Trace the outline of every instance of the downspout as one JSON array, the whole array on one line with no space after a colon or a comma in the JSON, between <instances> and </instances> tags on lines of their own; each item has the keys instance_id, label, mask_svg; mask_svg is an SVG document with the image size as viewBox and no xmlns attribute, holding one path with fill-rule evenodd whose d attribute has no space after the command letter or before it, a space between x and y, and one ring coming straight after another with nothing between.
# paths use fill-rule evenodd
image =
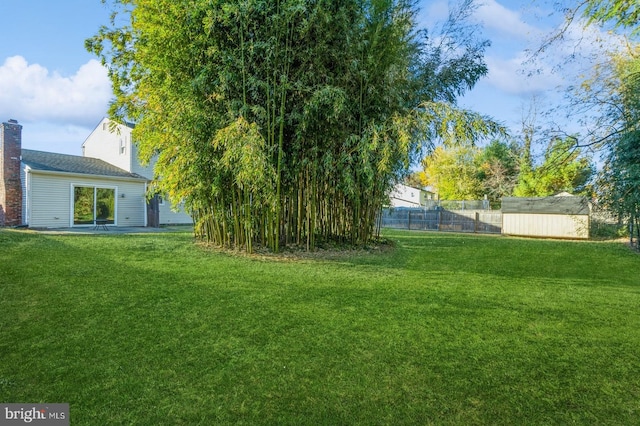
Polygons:
<instances>
[{"instance_id":1,"label":"downspout","mask_svg":"<svg viewBox=\"0 0 640 426\"><path fill-rule=\"evenodd\" d=\"M23 166L22 170L24 174L24 182L23 205L23 210L22 225L29 227L28 226L30 221L31 201L31 175L29 166Z\"/></svg>"},{"instance_id":2,"label":"downspout","mask_svg":"<svg viewBox=\"0 0 640 426\"><path fill-rule=\"evenodd\" d=\"M144 227L148 227L148 209L146 196L147 192L147 181L145 181L144 186L144 192L142 201L143 207Z\"/></svg>"}]
</instances>

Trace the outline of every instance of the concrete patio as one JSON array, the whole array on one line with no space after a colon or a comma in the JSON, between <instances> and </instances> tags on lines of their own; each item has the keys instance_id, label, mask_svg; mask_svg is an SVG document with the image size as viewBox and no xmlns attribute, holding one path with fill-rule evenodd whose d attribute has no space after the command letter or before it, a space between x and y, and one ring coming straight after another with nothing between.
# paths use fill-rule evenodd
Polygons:
<instances>
[{"instance_id":1,"label":"concrete patio","mask_svg":"<svg viewBox=\"0 0 640 426\"><path fill-rule=\"evenodd\" d=\"M157 228L151 227L121 227L106 225L106 227L101 226L97 227L90 226L86 227L56 228L25 228L23 229L44 234L60 235L65 234L129 234L152 233L185 232L193 232L193 227L189 225L185 225L165 226Z\"/></svg>"}]
</instances>

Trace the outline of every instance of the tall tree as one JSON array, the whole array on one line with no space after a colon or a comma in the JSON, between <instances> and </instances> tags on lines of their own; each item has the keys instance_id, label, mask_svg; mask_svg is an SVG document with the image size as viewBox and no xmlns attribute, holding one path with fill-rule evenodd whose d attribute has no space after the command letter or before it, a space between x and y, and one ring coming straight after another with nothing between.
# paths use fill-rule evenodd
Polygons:
<instances>
[{"instance_id":1,"label":"tall tree","mask_svg":"<svg viewBox=\"0 0 640 426\"><path fill-rule=\"evenodd\" d=\"M373 237L375 218L392 184L403 174L416 152L435 137L471 136L498 129L483 117L456 109L451 103L488 71L482 59L487 43L474 37L465 20L474 4L468 0L450 18L441 37L417 31L414 1L402 0L113 0L115 11L131 18L123 24L116 13L110 27L103 27L85 45L108 65L116 96L110 110L111 117L135 120L134 136L146 161L157 155L155 186L175 200L182 200L194 217L197 236L223 246L250 249L257 242L277 251L281 244L294 243L314 248L317 238L347 241L354 244L366 243Z\"/></svg>"},{"instance_id":2,"label":"tall tree","mask_svg":"<svg viewBox=\"0 0 640 426\"><path fill-rule=\"evenodd\" d=\"M515 186L518 180L518 176L520 171L519 164L519 151L515 143L509 143L497 140L493 140L490 144L485 147L480 151L476 160L479 168L478 177L482 184L482 193L486 195L491 202L496 203L503 197L512 195Z\"/></svg>"},{"instance_id":3,"label":"tall tree","mask_svg":"<svg viewBox=\"0 0 640 426\"><path fill-rule=\"evenodd\" d=\"M547 196L562 192L585 194L588 190L587 186L594 171L589 157L583 154L580 148L576 147L576 140L572 138L553 138L545 151L542 164L520 171L519 179L514 191L514 195L523 197L534 196Z\"/></svg>"},{"instance_id":4,"label":"tall tree","mask_svg":"<svg viewBox=\"0 0 640 426\"><path fill-rule=\"evenodd\" d=\"M639 159L636 147L640 106L637 93L640 88L640 65L637 38L640 34L640 7L637 1L619 0L585 0L565 10L566 24L557 34L561 35L578 16L585 18L587 23L605 26L624 33L626 38L626 50L619 48L609 55L608 60L597 65L590 76L572 94L572 110L576 110L586 115L592 130L580 140L580 145L603 149L605 153L605 163L599 175L596 188L599 200L607 207L637 225L638 205L640 181L636 169ZM551 41L560 37L556 36Z\"/></svg>"},{"instance_id":5,"label":"tall tree","mask_svg":"<svg viewBox=\"0 0 640 426\"><path fill-rule=\"evenodd\" d=\"M516 145L497 140L493 141L482 148L471 145L439 146L422 160L423 170L415 173L411 177L412 181L420 186L432 186L437 192L439 197L444 200L477 200L482 198L486 195L491 202L498 202L502 197L511 195L518 178L519 167L518 149Z\"/></svg>"},{"instance_id":6,"label":"tall tree","mask_svg":"<svg viewBox=\"0 0 640 426\"><path fill-rule=\"evenodd\" d=\"M579 85L571 87L568 92L568 116L579 122L585 131L576 141L576 147L600 150L605 153L605 161L596 183L596 192L602 204L633 223L638 215L634 189L640 187L640 180L635 181L635 165L638 159L635 155L636 134L638 130L637 99L639 75L637 38L640 34L640 7L638 1L620 0L583 0L566 6L562 2L558 3L565 16L564 23L544 40L537 52L539 54L572 32L570 28L577 23L587 29L591 24L607 28L607 34L623 33L617 35L618 44L609 47L609 53L593 59L594 65L590 75Z\"/></svg>"},{"instance_id":7,"label":"tall tree","mask_svg":"<svg viewBox=\"0 0 640 426\"><path fill-rule=\"evenodd\" d=\"M479 178L477 160L480 149L470 146L457 146L449 148L439 146L423 160L424 169L421 175L424 185L432 186L437 192L439 198L443 200L473 200L482 198L482 183Z\"/></svg>"},{"instance_id":8,"label":"tall tree","mask_svg":"<svg viewBox=\"0 0 640 426\"><path fill-rule=\"evenodd\" d=\"M611 103L609 114L617 122L619 131L609 138L608 148L605 164L598 180L598 197L600 202L617 214L621 218L629 220L633 242L634 236L636 243L640 240L640 47L636 46L625 55L613 55L611 62L614 77L609 84L616 90L610 95Z\"/></svg>"}]
</instances>

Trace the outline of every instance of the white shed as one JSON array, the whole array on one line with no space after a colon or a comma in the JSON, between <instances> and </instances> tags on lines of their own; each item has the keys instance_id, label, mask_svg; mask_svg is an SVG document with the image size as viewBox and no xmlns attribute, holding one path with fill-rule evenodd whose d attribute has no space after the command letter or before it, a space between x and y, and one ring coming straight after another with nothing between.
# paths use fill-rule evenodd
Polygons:
<instances>
[{"instance_id":1,"label":"white shed","mask_svg":"<svg viewBox=\"0 0 640 426\"><path fill-rule=\"evenodd\" d=\"M560 196L527 198L511 197L502 198L502 233L509 235L556 238L579 239L589 239L590 211L588 200L584 197L561 195Z\"/></svg>"}]
</instances>

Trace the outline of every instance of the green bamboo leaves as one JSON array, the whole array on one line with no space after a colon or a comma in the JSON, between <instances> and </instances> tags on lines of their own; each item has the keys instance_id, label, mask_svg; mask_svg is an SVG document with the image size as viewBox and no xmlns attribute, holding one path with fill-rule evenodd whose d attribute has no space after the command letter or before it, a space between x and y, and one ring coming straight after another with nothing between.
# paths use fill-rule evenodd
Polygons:
<instances>
[{"instance_id":1,"label":"green bamboo leaves","mask_svg":"<svg viewBox=\"0 0 640 426\"><path fill-rule=\"evenodd\" d=\"M376 235L375 219L391 188L423 146L452 129L471 137L482 130L473 119L467 124L455 123L456 118L469 119L471 115L454 115L455 107L433 103L463 92L487 71L481 58L486 42L475 42L464 30L456 48L434 55L434 43L417 29L415 4L409 0L113 0L116 10L130 9L128 24L102 28L86 45L103 59L118 90L110 114L135 121L134 135L144 160L157 160L155 188L184 203L195 219L197 236L217 245L253 251L255 243L276 251L291 243L311 250L321 241L335 240L351 244L366 244ZM447 41L454 46L457 21L452 18ZM447 120L447 125L435 125L434 116Z\"/></svg>"}]
</instances>

